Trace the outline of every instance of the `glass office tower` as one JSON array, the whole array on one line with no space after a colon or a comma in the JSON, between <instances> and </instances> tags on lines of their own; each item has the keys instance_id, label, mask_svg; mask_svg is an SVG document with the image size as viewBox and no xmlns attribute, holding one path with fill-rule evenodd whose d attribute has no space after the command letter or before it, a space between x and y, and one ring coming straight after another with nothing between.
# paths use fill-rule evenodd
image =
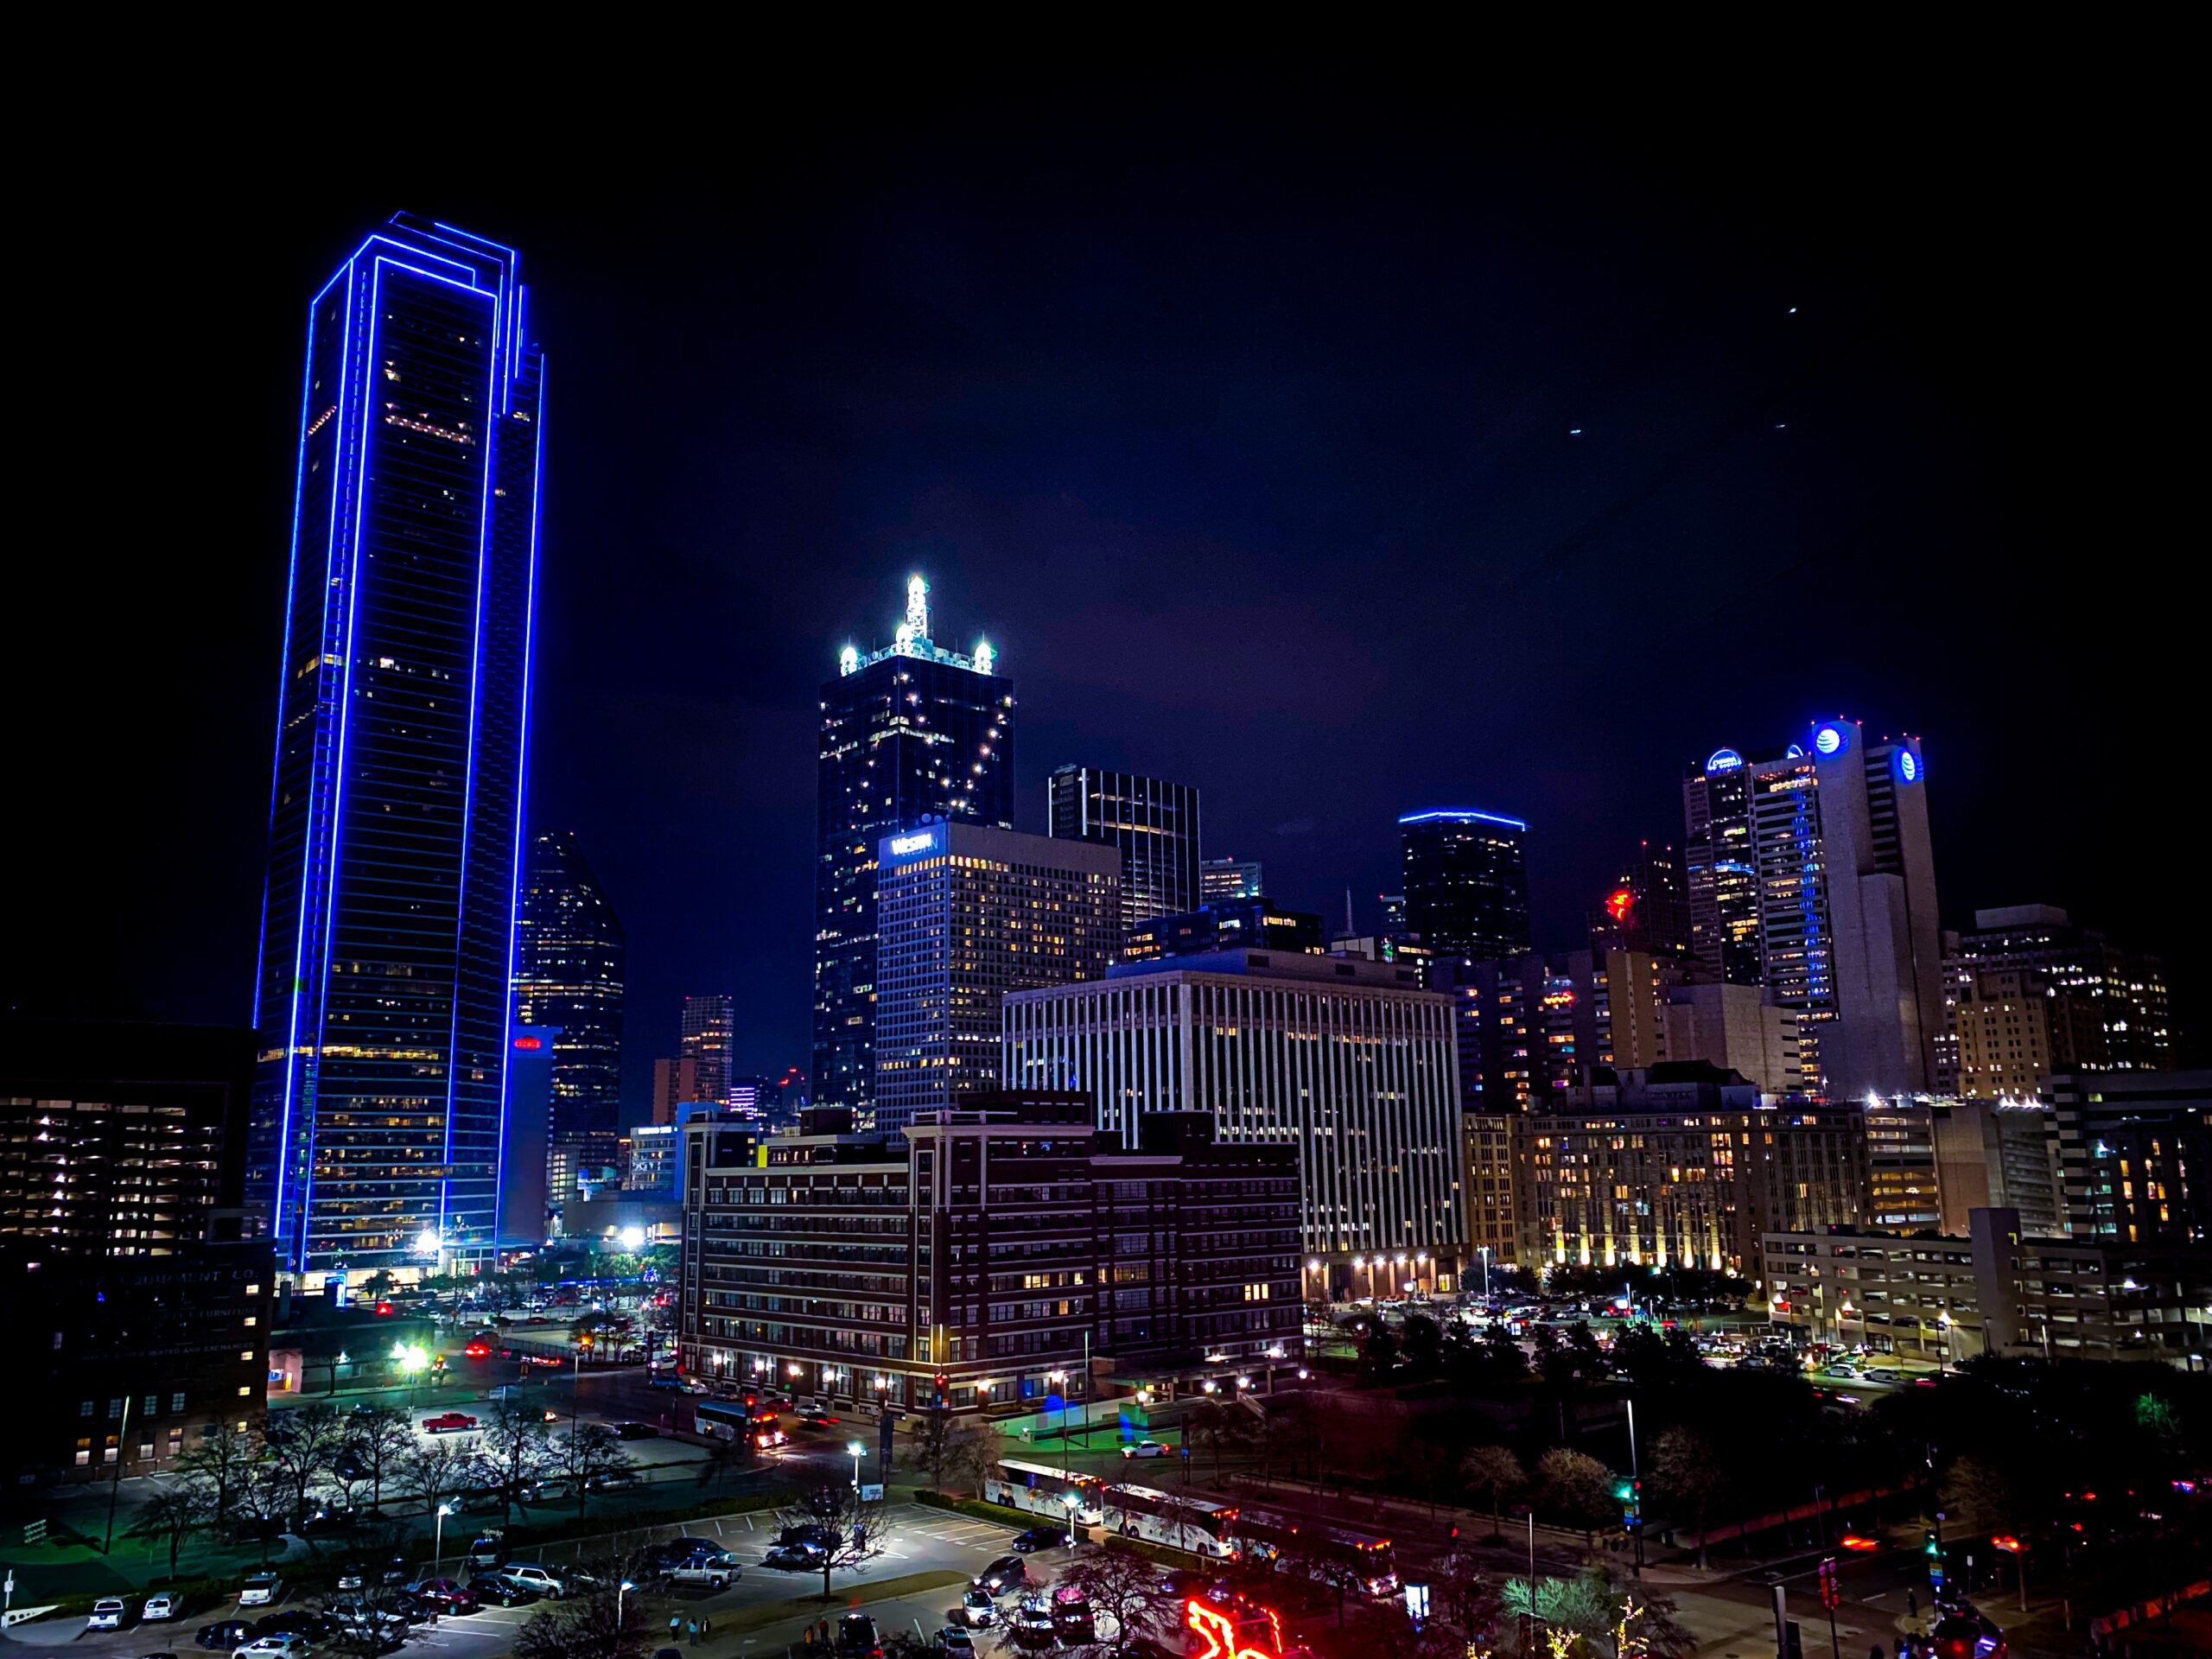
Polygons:
<instances>
[{"instance_id":1,"label":"glass office tower","mask_svg":"<svg viewBox=\"0 0 2212 1659\"><path fill-rule=\"evenodd\" d=\"M1128 773L1065 765L1056 768L1048 782L1047 834L1054 838L1083 840L1116 848L1122 855L1121 933L1154 918L1187 914L1201 905L1199 793L1196 787Z\"/></svg>"},{"instance_id":2,"label":"glass office tower","mask_svg":"<svg viewBox=\"0 0 2212 1659\"><path fill-rule=\"evenodd\" d=\"M248 1198L267 1216L282 1269L304 1274L440 1262L491 1249L495 1235L522 823L540 444L541 357L527 342L516 253L464 232L404 213L363 241L310 303L256 1009L259 1054L248 1162Z\"/></svg>"},{"instance_id":3,"label":"glass office tower","mask_svg":"<svg viewBox=\"0 0 2212 1659\"><path fill-rule=\"evenodd\" d=\"M1442 960L1491 961L1526 955L1530 947L1530 923L1524 848L1527 825L1520 820L1473 810L1439 810L1405 815L1400 821L1403 863L1405 925Z\"/></svg>"},{"instance_id":4,"label":"glass office tower","mask_svg":"<svg viewBox=\"0 0 2212 1659\"><path fill-rule=\"evenodd\" d=\"M995 652L982 641L968 655L945 650L931 641L927 583L917 575L908 582L906 612L891 645L866 654L849 645L840 654L838 676L821 686L818 769L817 918L814 979L813 1104L855 1108L865 1123L872 1099L877 960L877 846L882 838L934 819L963 818L1007 830L1014 827L1014 694L1012 679L997 672Z\"/></svg>"},{"instance_id":5,"label":"glass office tower","mask_svg":"<svg viewBox=\"0 0 2212 1659\"><path fill-rule=\"evenodd\" d=\"M621 1127L620 1071L626 949L626 931L573 830L541 830L530 836L516 920L515 1018L519 1027L557 1028L551 1073L549 1134L558 1136L585 1131L614 1132Z\"/></svg>"}]
</instances>

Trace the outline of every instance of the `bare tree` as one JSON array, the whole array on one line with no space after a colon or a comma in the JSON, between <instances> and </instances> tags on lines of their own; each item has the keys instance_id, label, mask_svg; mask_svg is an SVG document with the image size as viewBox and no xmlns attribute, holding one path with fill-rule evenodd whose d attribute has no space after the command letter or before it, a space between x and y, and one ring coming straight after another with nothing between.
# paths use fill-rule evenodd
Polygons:
<instances>
[{"instance_id":1,"label":"bare tree","mask_svg":"<svg viewBox=\"0 0 2212 1659\"><path fill-rule=\"evenodd\" d=\"M1459 1472L1471 1494L1479 1498L1487 1497L1493 1511L1493 1537L1502 1530L1501 1512L1503 1502L1523 1487L1528 1478L1518 1459L1509 1448L1500 1446L1482 1446L1471 1447L1461 1458Z\"/></svg>"},{"instance_id":2,"label":"bare tree","mask_svg":"<svg viewBox=\"0 0 2212 1659\"><path fill-rule=\"evenodd\" d=\"M909 1455L912 1466L928 1474L934 1490L980 1492L1002 1456L998 1436L979 1425L957 1418L945 1408L935 1408L924 1413Z\"/></svg>"},{"instance_id":3,"label":"bare tree","mask_svg":"<svg viewBox=\"0 0 2212 1659\"><path fill-rule=\"evenodd\" d=\"M195 1481L187 1481L156 1491L136 1515L125 1535L167 1542L170 1578L174 1579L177 1573L179 1552L185 1538L206 1527L213 1514L207 1492Z\"/></svg>"},{"instance_id":4,"label":"bare tree","mask_svg":"<svg viewBox=\"0 0 2212 1659\"><path fill-rule=\"evenodd\" d=\"M1685 1512L1698 1531L1698 1567L1707 1567L1707 1522L1713 1503L1726 1484L1717 1450L1704 1436L1688 1427L1675 1426L1665 1430L1656 1442L1651 1467L1656 1493L1673 1509Z\"/></svg>"},{"instance_id":5,"label":"bare tree","mask_svg":"<svg viewBox=\"0 0 2212 1659\"><path fill-rule=\"evenodd\" d=\"M826 1602L832 1599L832 1572L855 1568L881 1554L884 1548L881 1500L861 1498L860 1489L846 1481L831 1478L818 1481L799 1492L796 1506L799 1512L832 1535L823 1541L822 1599Z\"/></svg>"},{"instance_id":6,"label":"bare tree","mask_svg":"<svg viewBox=\"0 0 2212 1659\"><path fill-rule=\"evenodd\" d=\"M584 1586L581 1594L572 1593L543 1607L518 1632L512 1649L516 1659L642 1659L652 1635L639 1595L620 1591L621 1579L600 1576Z\"/></svg>"},{"instance_id":7,"label":"bare tree","mask_svg":"<svg viewBox=\"0 0 2212 1659\"><path fill-rule=\"evenodd\" d=\"M417 1443L410 1414L396 1405L379 1404L352 1414L346 1426L344 1449L351 1453L371 1487L371 1505L380 1508L383 1484L397 1474L408 1453Z\"/></svg>"},{"instance_id":8,"label":"bare tree","mask_svg":"<svg viewBox=\"0 0 2212 1659\"><path fill-rule=\"evenodd\" d=\"M636 1478L635 1466L615 1431L602 1422L582 1423L555 1441L550 1451L550 1462L574 1486L579 1517L584 1515L589 1492L594 1484L612 1485Z\"/></svg>"},{"instance_id":9,"label":"bare tree","mask_svg":"<svg viewBox=\"0 0 2212 1659\"><path fill-rule=\"evenodd\" d=\"M269 1562L270 1542L283 1533L290 1519L294 1490L285 1472L268 1464L256 1464L233 1482L227 1516L252 1532L259 1546L262 1563Z\"/></svg>"},{"instance_id":10,"label":"bare tree","mask_svg":"<svg viewBox=\"0 0 2212 1659\"><path fill-rule=\"evenodd\" d=\"M541 1408L510 1398L494 1402L474 1450L476 1469L501 1497L503 1521L511 1520L514 1507L526 1504L531 1491L553 1465L550 1435Z\"/></svg>"},{"instance_id":11,"label":"bare tree","mask_svg":"<svg viewBox=\"0 0 2212 1659\"><path fill-rule=\"evenodd\" d=\"M1185 1442L1197 1440L1211 1447L1217 1487L1222 1479L1221 1457L1225 1443L1241 1443L1251 1438L1252 1417L1243 1408L1211 1397L1199 1399L1186 1411L1183 1422Z\"/></svg>"},{"instance_id":12,"label":"bare tree","mask_svg":"<svg viewBox=\"0 0 2212 1659\"><path fill-rule=\"evenodd\" d=\"M1131 1653L1172 1633L1179 1622L1179 1599L1167 1586L1156 1564L1128 1545L1116 1541L1084 1554L1068 1566L1058 1580L1060 1589L1077 1593L1097 1614L1109 1615L1115 1628L1112 1639L1103 1644L1116 1659L1127 1659Z\"/></svg>"},{"instance_id":13,"label":"bare tree","mask_svg":"<svg viewBox=\"0 0 2212 1659\"><path fill-rule=\"evenodd\" d=\"M259 1436L248 1424L234 1421L215 1423L171 1465L177 1476L205 1483L212 1514L220 1521L231 1515L232 1494L238 1481L254 1466L261 1454Z\"/></svg>"},{"instance_id":14,"label":"bare tree","mask_svg":"<svg viewBox=\"0 0 2212 1659\"><path fill-rule=\"evenodd\" d=\"M404 1457L397 1476L405 1489L420 1499L428 1511L434 1511L442 1503L459 1496L469 1486L476 1462L474 1452L449 1440L442 1439L414 1446Z\"/></svg>"},{"instance_id":15,"label":"bare tree","mask_svg":"<svg viewBox=\"0 0 2212 1659\"><path fill-rule=\"evenodd\" d=\"M333 1406L320 1401L268 1414L261 1433L269 1465L280 1474L291 1492L290 1515L296 1516L306 1511L308 1491L328 1471L345 1439L345 1427Z\"/></svg>"}]
</instances>

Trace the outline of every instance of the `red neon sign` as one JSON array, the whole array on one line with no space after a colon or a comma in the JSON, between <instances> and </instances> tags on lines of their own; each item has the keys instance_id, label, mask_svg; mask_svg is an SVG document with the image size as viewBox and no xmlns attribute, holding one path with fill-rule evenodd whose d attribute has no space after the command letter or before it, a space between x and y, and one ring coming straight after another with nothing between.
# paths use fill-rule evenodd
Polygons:
<instances>
[{"instance_id":1,"label":"red neon sign","mask_svg":"<svg viewBox=\"0 0 2212 1659\"><path fill-rule=\"evenodd\" d=\"M1192 1659L1280 1659L1281 1643L1279 1618L1271 1609L1265 1611L1272 1643L1268 1647L1241 1646L1236 1622L1226 1613L1199 1599L1192 1599L1186 1603L1186 1624L1208 1644L1203 1652L1193 1656Z\"/></svg>"},{"instance_id":2,"label":"red neon sign","mask_svg":"<svg viewBox=\"0 0 2212 1659\"><path fill-rule=\"evenodd\" d=\"M1605 910L1616 924L1625 925L1634 907L1635 896L1631 888L1621 887L1609 893L1604 902Z\"/></svg>"},{"instance_id":3,"label":"red neon sign","mask_svg":"<svg viewBox=\"0 0 2212 1659\"><path fill-rule=\"evenodd\" d=\"M543 1039L534 1036L523 1036L513 1039L513 1046L517 1050L535 1051L543 1048Z\"/></svg>"}]
</instances>

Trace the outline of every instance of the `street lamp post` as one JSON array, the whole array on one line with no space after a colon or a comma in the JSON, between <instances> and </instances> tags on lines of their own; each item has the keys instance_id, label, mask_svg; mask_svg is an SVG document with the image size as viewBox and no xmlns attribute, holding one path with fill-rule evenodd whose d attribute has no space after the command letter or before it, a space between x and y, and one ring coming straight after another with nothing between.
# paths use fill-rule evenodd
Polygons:
<instances>
[{"instance_id":1,"label":"street lamp post","mask_svg":"<svg viewBox=\"0 0 2212 1659\"><path fill-rule=\"evenodd\" d=\"M636 1587L633 1582L625 1580L618 1582L617 1618L617 1641L622 1630L624 1599L627 1592Z\"/></svg>"},{"instance_id":2,"label":"street lamp post","mask_svg":"<svg viewBox=\"0 0 2212 1659\"><path fill-rule=\"evenodd\" d=\"M861 1461L865 1448L860 1440L850 1441L846 1449L854 1460L854 1471L853 1484L855 1488L856 1505L859 1500L861 1484Z\"/></svg>"},{"instance_id":3,"label":"street lamp post","mask_svg":"<svg viewBox=\"0 0 2212 1659\"><path fill-rule=\"evenodd\" d=\"M434 1569L433 1577L442 1577L442 1526L444 1519L453 1512L451 1506L442 1503L435 1509L435 1538L434 1552Z\"/></svg>"},{"instance_id":4,"label":"street lamp post","mask_svg":"<svg viewBox=\"0 0 2212 1659\"><path fill-rule=\"evenodd\" d=\"M1063 1477L1066 1474L1067 1403L1065 1390L1067 1373L1060 1369L1046 1373L1046 1381L1058 1390L1060 1402L1060 1450Z\"/></svg>"},{"instance_id":5,"label":"street lamp post","mask_svg":"<svg viewBox=\"0 0 2212 1659\"><path fill-rule=\"evenodd\" d=\"M1939 1374L1946 1374L1953 1355L1953 1338L1954 1322L1951 1315L1948 1309L1939 1314L1938 1323L1943 1332L1944 1349L1942 1357L1939 1363Z\"/></svg>"},{"instance_id":6,"label":"street lamp post","mask_svg":"<svg viewBox=\"0 0 2212 1659\"><path fill-rule=\"evenodd\" d=\"M1484 1277L1484 1295L1486 1302L1491 1296L1490 1259L1492 1249L1487 1245L1478 1246L1478 1253L1482 1260Z\"/></svg>"}]
</instances>

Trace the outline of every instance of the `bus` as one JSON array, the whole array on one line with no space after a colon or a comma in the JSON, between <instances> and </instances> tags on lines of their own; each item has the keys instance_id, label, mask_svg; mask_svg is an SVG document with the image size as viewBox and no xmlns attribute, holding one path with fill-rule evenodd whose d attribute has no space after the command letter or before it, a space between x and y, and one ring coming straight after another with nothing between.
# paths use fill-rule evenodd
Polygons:
<instances>
[{"instance_id":1,"label":"bus","mask_svg":"<svg viewBox=\"0 0 2212 1659\"><path fill-rule=\"evenodd\" d=\"M1349 1565L1356 1574L1362 1594L1378 1601L1396 1594L1400 1586L1390 1539L1383 1535L1339 1524L1309 1520L1285 1511L1247 1504L1236 1510L1229 1537L1237 1554L1244 1559L1320 1578L1336 1565Z\"/></svg>"},{"instance_id":2,"label":"bus","mask_svg":"<svg viewBox=\"0 0 2212 1659\"><path fill-rule=\"evenodd\" d=\"M1103 1491L1104 1524L1116 1534L1194 1553L1215 1559L1227 1559L1234 1553L1230 1536L1239 1510L1235 1506L1207 1499L1171 1493L1143 1486L1118 1484L1107 1486Z\"/></svg>"},{"instance_id":3,"label":"bus","mask_svg":"<svg viewBox=\"0 0 2212 1659\"><path fill-rule=\"evenodd\" d=\"M1070 1522L1071 1509L1066 1499L1071 1492L1078 1501L1071 1507L1074 1522L1086 1526L1102 1525L1105 1520L1103 1499L1105 1484L1101 1478L1083 1472L1053 1469L1042 1464L1007 1459L999 1463L984 1484L984 1500L1038 1514L1064 1524Z\"/></svg>"},{"instance_id":4,"label":"bus","mask_svg":"<svg viewBox=\"0 0 2212 1659\"><path fill-rule=\"evenodd\" d=\"M695 1432L703 1436L733 1441L747 1442L762 1452L784 1444L788 1436L779 1427L772 1411L748 1408L744 1401L696 1400L691 1403Z\"/></svg>"}]
</instances>

